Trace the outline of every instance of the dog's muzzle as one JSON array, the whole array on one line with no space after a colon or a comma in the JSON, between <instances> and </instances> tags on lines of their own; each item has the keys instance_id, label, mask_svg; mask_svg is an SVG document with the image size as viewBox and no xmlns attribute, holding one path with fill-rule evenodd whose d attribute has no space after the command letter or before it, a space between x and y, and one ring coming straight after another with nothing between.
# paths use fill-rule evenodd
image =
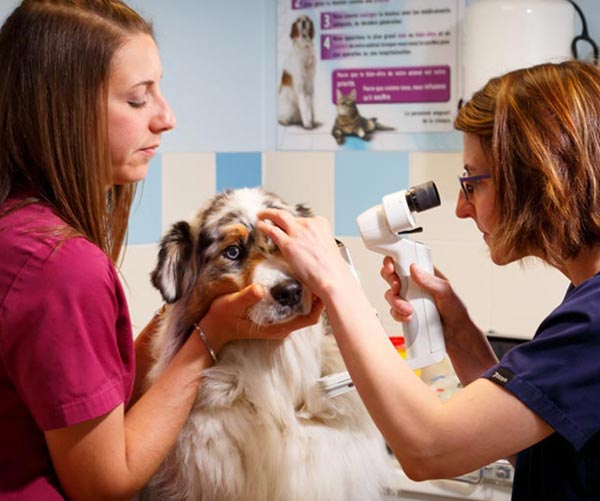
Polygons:
<instances>
[{"instance_id":1,"label":"dog's muzzle","mask_svg":"<svg viewBox=\"0 0 600 501\"><path fill-rule=\"evenodd\" d=\"M274 286L269 290L272 296L280 305L292 307L298 305L302 300L303 289L301 284L295 280L290 279Z\"/></svg>"}]
</instances>

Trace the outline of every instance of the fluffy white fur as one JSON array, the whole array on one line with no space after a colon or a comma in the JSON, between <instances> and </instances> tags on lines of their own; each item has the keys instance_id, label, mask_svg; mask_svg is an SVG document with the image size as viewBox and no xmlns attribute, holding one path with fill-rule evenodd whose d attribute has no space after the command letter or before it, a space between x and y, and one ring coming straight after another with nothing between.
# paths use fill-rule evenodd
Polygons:
<instances>
[{"instance_id":1,"label":"fluffy white fur","mask_svg":"<svg viewBox=\"0 0 600 501\"><path fill-rule=\"evenodd\" d=\"M197 400L174 448L143 493L142 498L150 500L257 501L370 501L379 499L389 470L389 460L384 443L355 391L328 400L318 390L317 381L321 376L345 370L336 342L324 316L319 324L293 333L283 341L244 340L228 344L221 350L217 364L204 371ZM280 284L297 283L275 247L255 229L256 212L267 205L285 208L297 214L306 214L306 208L295 211L273 195L254 189L229 192L219 196L200 212L187 228L181 226L163 239L158 266L152 281L163 290L179 290L177 297L167 297L171 302L154 342L155 365L149 379L158 377L181 342L181 332L188 329L185 321L194 305L206 304L197 298L217 280L235 280L240 288L251 282L260 283L272 293L251 310L250 316L257 324L283 321L311 310L311 294L301 285L282 300L276 288ZM226 233L233 231L240 233L240 226L249 232L235 241L246 258L236 261L228 258L236 254ZM189 286L181 288L179 282L183 279Z\"/></svg>"},{"instance_id":2,"label":"fluffy white fur","mask_svg":"<svg viewBox=\"0 0 600 501\"><path fill-rule=\"evenodd\" d=\"M312 21L308 16L302 15L292 25L291 31L292 47L287 58L284 63L282 76L280 84L278 102L278 122L283 125L300 124L307 129L311 129L315 126L313 97L314 93L314 81L316 61L313 42L314 34L314 26Z\"/></svg>"}]
</instances>

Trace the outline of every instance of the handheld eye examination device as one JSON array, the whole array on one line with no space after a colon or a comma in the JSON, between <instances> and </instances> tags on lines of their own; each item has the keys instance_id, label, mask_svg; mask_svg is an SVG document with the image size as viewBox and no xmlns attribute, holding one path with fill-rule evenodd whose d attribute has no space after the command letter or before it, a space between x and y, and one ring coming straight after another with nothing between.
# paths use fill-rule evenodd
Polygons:
<instances>
[{"instance_id":1,"label":"handheld eye examination device","mask_svg":"<svg viewBox=\"0 0 600 501\"><path fill-rule=\"evenodd\" d=\"M413 370L434 364L442 360L445 355L445 345L441 321L437 309L431 296L414 283L410 275L410 264L415 263L428 273L434 273L430 249L422 243L409 239L408 235L423 230L417 226L413 213L420 212L440 205L440 197L434 182L430 181L419 185L384 196L381 204L366 210L357 219L358 228L366 249L389 256L394 260L396 272L401 280L400 296L409 301L415 311L410 320L403 323L403 327L407 356L407 362Z\"/></svg>"},{"instance_id":2,"label":"handheld eye examination device","mask_svg":"<svg viewBox=\"0 0 600 501\"><path fill-rule=\"evenodd\" d=\"M440 198L436 185L430 181L408 189L389 194L383 197L382 204L372 207L358 216L357 222L362 239L367 249L392 257L395 264L395 269L401 280L400 296L409 301L414 310L411 319L403 324L403 328L407 357L406 361L413 370L439 363L445 356L445 345L441 321L437 309L431 296L416 285L410 276L410 266L413 262L429 273L434 273L430 249L422 243L411 240L406 236L423 230L416 223L413 213L420 212L440 205ZM348 371L322 377L318 381L320 391L329 398L343 394L355 388ZM338 241L340 252L358 280L349 254L343 243Z\"/></svg>"}]
</instances>

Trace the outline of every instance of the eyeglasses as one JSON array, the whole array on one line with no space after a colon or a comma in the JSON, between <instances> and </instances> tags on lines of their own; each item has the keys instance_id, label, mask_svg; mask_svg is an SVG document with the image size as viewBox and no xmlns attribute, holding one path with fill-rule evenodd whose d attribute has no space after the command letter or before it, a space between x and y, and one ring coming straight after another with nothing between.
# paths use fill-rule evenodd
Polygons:
<instances>
[{"instance_id":1,"label":"eyeglasses","mask_svg":"<svg viewBox=\"0 0 600 501\"><path fill-rule=\"evenodd\" d=\"M458 177L459 182L461 186L463 192L467 201L469 200L469 195L474 193L474 185L478 182L482 180L487 179L492 177L490 173L469 176L467 171L464 171L462 175Z\"/></svg>"}]
</instances>

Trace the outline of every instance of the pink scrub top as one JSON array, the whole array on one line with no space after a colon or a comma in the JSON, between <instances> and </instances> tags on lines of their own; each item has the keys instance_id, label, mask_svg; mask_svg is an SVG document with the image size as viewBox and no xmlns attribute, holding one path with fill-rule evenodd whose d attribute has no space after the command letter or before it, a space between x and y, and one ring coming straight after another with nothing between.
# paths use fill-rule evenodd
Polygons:
<instances>
[{"instance_id":1,"label":"pink scrub top","mask_svg":"<svg viewBox=\"0 0 600 501\"><path fill-rule=\"evenodd\" d=\"M60 241L51 230L65 225L47 206L34 202L0 218L0 500L51 500L64 498L57 480L44 437L44 431L68 426L104 415L129 399L132 393L135 370L133 339L126 299L116 271L110 259L95 245L80 236ZM16 202L9 199L0 210Z\"/></svg>"}]
</instances>

